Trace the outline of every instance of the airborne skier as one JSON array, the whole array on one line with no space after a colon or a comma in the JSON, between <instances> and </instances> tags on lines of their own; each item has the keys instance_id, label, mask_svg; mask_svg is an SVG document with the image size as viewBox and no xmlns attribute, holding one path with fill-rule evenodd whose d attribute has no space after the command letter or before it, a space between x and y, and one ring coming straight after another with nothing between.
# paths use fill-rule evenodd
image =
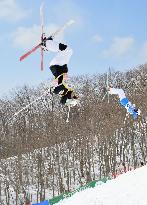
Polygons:
<instances>
[{"instance_id":1,"label":"airborne skier","mask_svg":"<svg viewBox=\"0 0 147 205\"><path fill-rule=\"evenodd\" d=\"M50 69L52 73L57 81L57 85L54 89L53 92L56 94L60 94L61 96L61 100L59 101L63 104L75 106L78 102L78 96L75 94L73 89L71 88L66 84L65 85L64 79L66 76L68 72L68 68L67 65L71 57L73 52L71 48L67 45L63 43L59 42L59 43L54 40L53 36L51 36L48 38L45 37L42 42L42 48L47 51L57 52L55 53L57 53L50 63Z\"/></svg>"},{"instance_id":2,"label":"airborne skier","mask_svg":"<svg viewBox=\"0 0 147 205\"><path fill-rule=\"evenodd\" d=\"M108 92L109 94L113 94L118 95L120 102L120 104L126 108L128 113L130 113L135 120L138 116L139 114L140 116L140 110L133 105L128 99L125 94L123 89L115 88L109 86L108 88Z\"/></svg>"}]
</instances>

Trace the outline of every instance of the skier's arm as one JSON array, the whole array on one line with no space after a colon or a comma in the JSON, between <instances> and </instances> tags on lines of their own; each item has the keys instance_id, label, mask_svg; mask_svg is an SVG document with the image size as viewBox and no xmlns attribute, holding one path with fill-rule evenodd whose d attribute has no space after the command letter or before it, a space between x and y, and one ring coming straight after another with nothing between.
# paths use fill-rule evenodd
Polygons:
<instances>
[{"instance_id":1,"label":"skier's arm","mask_svg":"<svg viewBox=\"0 0 147 205\"><path fill-rule=\"evenodd\" d=\"M59 43L56 42L52 40L47 40L46 42L46 46L47 50L54 52L58 52L59 50Z\"/></svg>"},{"instance_id":2,"label":"skier's arm","mask_svg":"<svg viewBox=\"0 0 147 205\"><path fill-rule=\"evenodd\" d=\"M52 36L48 37L50 38L45 38L45 45L48 51L49 50L53 52L63 51L66 50L67 46L68 45L58 42L54 41Z\"/></svg>"},{"instance_id":3,"label":"skier's arm","mask_svg":"<svg viewBox=\"0 0 147 205\"><path fill-rule=\"evenodd\" d=\"M121 92L119 91L123 89L121 89L113 88L109 88L108 92L110 93L108 94L115 94L117 95Z\"/></svg>"},{"instance_id":4,"label":"skier's arm","mask_svg":"<svg viewBox=\"0 0 147 205\"><path fill-rule=\"evenodd\" d=\"M126 98L125 94L123 89L113 88L110 87L108 91L110 93L108 94L113 94L118 95L118 96L120 100L124 98Z\"/></svg>"}]
</instances>

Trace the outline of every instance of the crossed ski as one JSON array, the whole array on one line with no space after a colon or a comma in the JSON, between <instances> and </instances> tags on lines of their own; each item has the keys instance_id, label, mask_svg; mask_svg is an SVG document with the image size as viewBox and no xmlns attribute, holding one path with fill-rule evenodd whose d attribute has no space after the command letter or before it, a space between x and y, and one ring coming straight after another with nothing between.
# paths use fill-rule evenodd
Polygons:
<instances>
[{"instance_id":1,"label":"crossed ski","mask_svg":"<svg viewBox=\"0 0 147 205\"><path fill-rule=\"evenodd\" d=\"M46 40L43 41L49 40L47 39L49 38L52 36L53 38L58 34L63 31L64 31L64 29L74 23L74 20L70 20L68 21L62 26L53 33L47 38L46 39ZM40 43L36 46L34 47L30 50L24 54L20 57L20 61L24 60L26 58L34 52L39 48L41 47L42 43L43 42ZM41 59L42 57L41 62L41 68L43 68L43 52L41 49ZM43 27L42 28L42 33L43 31ZM42 25L43 26L43 22ZM43 33L42 34L43 36Z\"/></svg>"}]
</instances>

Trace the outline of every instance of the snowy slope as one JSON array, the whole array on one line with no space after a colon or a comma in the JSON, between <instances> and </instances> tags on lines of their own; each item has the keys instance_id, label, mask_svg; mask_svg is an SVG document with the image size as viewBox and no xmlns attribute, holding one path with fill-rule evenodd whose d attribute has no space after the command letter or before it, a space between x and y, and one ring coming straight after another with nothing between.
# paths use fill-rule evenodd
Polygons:
<instances>
[{"instance_id":1,"label":"snowy slope","mask_svg":"<svg viewBox=\"0 0 147 205\"><path fill-rule=\"evenodd\" d=\"M91 188L78 193L77 193L70 198L64 200L58 203L57 205L147 205L147 166L145 166L132 171L130 171L117 177L118 178L109 181L105 184L103 184L94 188Z\"/></svg>"}]
</instances>

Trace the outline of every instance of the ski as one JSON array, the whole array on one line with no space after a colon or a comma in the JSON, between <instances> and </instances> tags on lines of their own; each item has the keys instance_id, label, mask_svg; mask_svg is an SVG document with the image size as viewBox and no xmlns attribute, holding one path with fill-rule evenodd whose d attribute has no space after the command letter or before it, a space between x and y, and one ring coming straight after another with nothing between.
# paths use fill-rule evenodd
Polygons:
<instances>
[{"instance_id":1,"label":"ski","mask_svg":"<svg viewBox=\"0 0 147 205\"><path fill-rule=\"evenodd\" d=\"M66 28L74 23L74 20L70 20L68 21L62 26L49 36L47 39L51 36L54 38L55 36L66 29ZM38 45L34 47L30 50L20 57L20 61L24 60L24 59L34 52L39 48L40 48L41 44L40 42Z\"/></svg>"},{"instance_id":2,"label":"ski","mask_svg":"<svg viewBox=\"0 0 147 205\"><path fill-rule=\"evenodd\" d=\"M50 88L50 85L49 88L39 97L32 101L28 104L20 109L19 111L14 113L12 117L9 119L7 123L8 123L15 118L22 112L24 111L36 102L38 101L47 95L50 94L50 90L49 92Z\"/></svg>"},{"instance_id":3,"label":"ski","mask_svg":"<svg viewBox=\"0 0 147 205\"><path fill-rule=\"evenodd\" d=\"M109 94L108 90L109 86L109 72L107 72L107 86L106 84L107 88L107 92L108 98L108 104L109 102Z\"/></svg>"},{"instance_id":4,"label":"ski","mask_svg":"<svg viewBox=\"0 0 147 205\"><path fill-rule=\"evenodd\" d=\"M41 28L41 43L43 41L44 35L44 19L43 10L44 4L42 3L40 7L40 14ZM44 56L43 49L41 46L41 70L43 70L44 66L43 60Z\"/></svg>"},{"instance_id":5,"label":"ski","mask_svg":"<svg viewBox=\"0 0 147 205\"><path fill-rule=\"evenodd\" d=\"M104 100L107 95L108 98L108 104L110 100L109 99L109 94L108 90L110 85L109 84L109 77L111 70L110 72L110 67L108 71L106 74L106 78L105 82L106 86L104 87L105 89L105 93L102 99L102 102Z\"/></svg>"},{"instance_id":6,"label":"ski","mask_svg":"<svg viewBox=\"0 0 147 205\"><path fill-rule=\"evenodd\" d=\"M39 48L40 48L41 44L42 43L39 44L26 53L20 57L20 61L24 60L24 59L30 55L30 54L34 52Z\"/></svg>"}]
</instances>

